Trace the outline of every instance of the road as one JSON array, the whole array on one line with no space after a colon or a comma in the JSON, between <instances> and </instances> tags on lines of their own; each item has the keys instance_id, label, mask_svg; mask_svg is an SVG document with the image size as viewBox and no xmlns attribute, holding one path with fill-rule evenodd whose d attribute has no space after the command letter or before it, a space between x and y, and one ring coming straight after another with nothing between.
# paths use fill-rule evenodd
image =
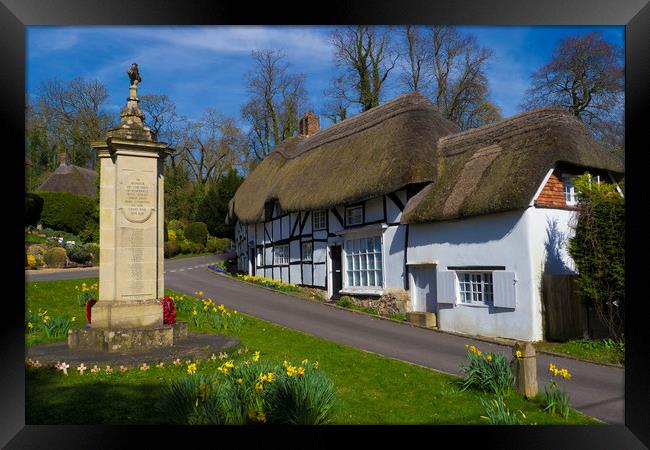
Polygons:
<instances>
[{"instance_id":1,"label":"road","mask_svg":"<svg viewBox=\"0 0 650 450\"><path fill-rule=\"evenodd\" d=\"M241 283L230 278L208 272L205 267L218 257L200 257L166 261L165 287L180 292L191 294L199 290L216 301L247 314L290 328L357 348L456 375L461 375L460 365L465 363L465 344L475 345L484 352L511 354L510 347L380 319L367 315L340 309ZM572 406L586 414L600 419L611 424L624 424L624 369L579 361L573 359L538 353L537 360L539 388L541 392L550 377L548 369L549 363L568 369L573 377L566 384ZM29 280L41 280L98 276L96 269L94 272L30 276Z\"/></svg>"}]
</instances>

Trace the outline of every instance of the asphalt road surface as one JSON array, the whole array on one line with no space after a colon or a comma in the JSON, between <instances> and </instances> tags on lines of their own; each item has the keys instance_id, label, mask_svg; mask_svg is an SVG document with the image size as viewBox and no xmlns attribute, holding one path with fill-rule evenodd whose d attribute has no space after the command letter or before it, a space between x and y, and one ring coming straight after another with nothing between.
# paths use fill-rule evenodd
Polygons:
<instances>
[{"instance_id":1,"label":"asphalt road surface","mask_svg":"<svg viewBox=\"0 0 650 450\"><path fill-rule=\"evenodd\" d=\"M209 272L204 266L220 258L212 256L165 261L165 287L188 294L201 290L205 295L226 306L270 322L367 351L409 362L455 375L461 375L460 365L465 363L465 344L475 345L485 352L511 354L510 347L393 322L305 300L238 282L230 278ZM568 369L573 378L566 385L572 406L586 414L600 419L610 424L624 424L624 369L579 361L538 352L537 359L539 391L543 391L550 374L548 370L549 363ZM34 275L29 277L28 281L98 276L95 271Z\"/></svg>"}]
</instances>

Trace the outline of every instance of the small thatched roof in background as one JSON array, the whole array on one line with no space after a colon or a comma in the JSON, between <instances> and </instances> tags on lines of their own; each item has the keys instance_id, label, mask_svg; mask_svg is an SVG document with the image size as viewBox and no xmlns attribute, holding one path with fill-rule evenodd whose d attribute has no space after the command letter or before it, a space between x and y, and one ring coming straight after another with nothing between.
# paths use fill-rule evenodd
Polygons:
<instances>
[{"instance_id":1,"label":"small thatched roof in background","mask_svg":"<svg viewBox=\"0 0 650 450\"><path fill-rule=\"evenodd\" d=\"M402 215L402 223L417 223L458 218L498 212L527 207L549 169L557 163L567 163L587 168L608 170L620 175L624 170L623 163L596 143L583 123L567 111L559 109L543 109L527 112L497 123L441 138L438 143L439 158L445 162L437 164L437 173L434 181L409 201Z\"/></svg>"},{"instance_id":2,"label":"small thatched roof in background","mask_svg":"<svg viewBox=\"0 0 650 450\"><path fill-rule=\"evenodd\" d=\"M392 192L410 184L432 181L436 171L436 146L439 138L459 131L456 125L442 117L434 106L424 97L416 93L410 93L320 131L309 137L299 135L286 140L274 149L244 181L230 203L229 222L237 219L244 224L264 221L266 203L277 200L284 211L323 209L337 205L356 202Z\"/></svg>"},{"instance_id":3,"label":"small thatched roof in background","mask_svg":"<svg viewBox=\"0 0 650 450\"><path fill-rule=\"evenodd\" d=\"M67 192L80 195L93 196L97 195L96 179L98 175L96 171L72 165L61 164L43 183L38 190L48 192Z\"/></svg>"}]
</instances>

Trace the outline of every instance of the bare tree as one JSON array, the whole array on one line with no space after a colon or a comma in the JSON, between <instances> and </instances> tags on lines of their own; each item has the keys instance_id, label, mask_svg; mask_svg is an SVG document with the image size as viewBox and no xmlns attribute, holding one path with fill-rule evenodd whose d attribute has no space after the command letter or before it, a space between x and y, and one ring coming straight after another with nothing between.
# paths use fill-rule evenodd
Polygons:
<instances>
[{"instance_id":1,"label":"bare tree","mask_svg":"<svg viewBox=\"0 0 650 450\"><path fill-rule=\"evenodd\" d=\"M494 122L501 118L499 108L488 100L488 82L484 72L485 65L492 54L491 49L480 47L474 36L464 36L456 28L447 26L434 26L432 30L432 48L431 63L433 74L433 83L431 97L442 114L462 129L466 129Z\"/></svg>"},{"instance_id":2,"label":"bare tree","mask_svg":"<svg viewBox=\"0 0 650 450\"><path fill-rule=\"evenodd\" d=\"M344 100L361 105L362 111L366 111L380 103L383 86L396 63L398 55L392 46L389 30L366 26L352 26L344 28L336 28L331 35L331 42L335 49L336 66L343 71L346 88L342 93Z\"/></svg>"},{"instance_id":3,"label":"bare tree","mask_svg":"<svg viewBox=\"0 0 650 450\"><path fill-rule=\"evenodd\" d=\"M532 74L532 84L527 93L527 98L521 106L527 109L550 105L566 108L590 127L594 133L605 145L622 147L623 133L623 109L624 73L622 49L606 41L600 32L594 32L583 36L574 36L563 39L555 50L552 59Z\"/></svg>"},{"instance_id":4,"label":"bare tree","mask_svg":"<svg viewBox=\"0 0 650 450\"><path fill-rule=\"evenodd\" d=\"M343 75L332 79L329 87L324 90L324 97L328 99L323 108L323 112L324 116L330 119L333 123L337 123L347 118L351 103L347 98L345 91L346 90L345 81Z\"/></svg>"},{"instance_id":5,"label":"bare tree","mask_svg":"<svg viewBox=\"0 0 650 450\"><path fill-rule=\"evenodd\" d=\"M400 77L401 83L407 86L408 90L417 92L427 89L433 77L431 69L431 45L421 28L411 25L407 25L403 31L404 37L401 67L403 71Z\"/></svg>"},{"instance_id":6,"label":"bare tree","mask_svg":"<svg viewBox=\"0 0 650 450\"><path fill-rule=\"evenodd\" d=\"M149 127L159 141L167 143L169 147L176 150L170 157L170 162L173 166L182 150L177 148L181 137L181 130L186 126L187 118L178 114L175 103L166 95L145 95L140 97L140 106L145 115L145 122Z\"/></svg>"},{"instance_id":7,"label":"bare tree","mask_svg":"<svg viewBox=\"0 0 650 450\"><path fill-rule=\"evenodd\" d=\"M255 67L248 75L247 87L250 99L241 109L242 118L250 125L249 137L250 157L259 160L269 154L272 148L291 136L295 135L298 130L300 115L307 102L307 95L304 86L304 74L289 73L290 67L283 52L275 50L252 51Z\"/></svg>"},{"instance_id":8,"label":"bare tree","mask_svg":"<svg viewBox=\"0 0 650 450\"><path fill-rule=\"evenodd\" d=\"M238 163L238 156L245 145L244 137L232 118L224 116L212 108L208 108L198 121L189 121L181 133L179 144L181 152L181 159L189 170L200 191L206 190L208 180L218 181L223 174Z\"/></svg>"}]
</instances>

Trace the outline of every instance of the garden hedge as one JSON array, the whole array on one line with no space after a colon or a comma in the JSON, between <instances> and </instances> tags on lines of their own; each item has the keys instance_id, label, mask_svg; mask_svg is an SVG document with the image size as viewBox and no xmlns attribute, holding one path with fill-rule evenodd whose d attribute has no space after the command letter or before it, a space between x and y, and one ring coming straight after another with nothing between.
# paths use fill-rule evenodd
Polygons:
<instances>
[{"instance_id":1,"label":"garden hedge","mask_svg":"<svg viewBox=\"0 0 650 450\"><path fill-rule=\"evenodd\" d=\"M26 193L25 200L25 225L31 225L36 226L40 219L42 213L44 201L42 197L37 194L33 193Z\"/></svg>"},{"instance_id":2,"label":"garden hedge","mask_svg":"<svg viewBox=\"0 0 650 450\"><path fill-rule=\"evenodd\" d=\"M96 220L97 216L96 212L98 199L97 198L73 194L64 192L39 192L38 196L42 197L44 201L43 208L41 215L41 222L43 226L58 230L66 231L78 235L88 226L94 225L88 222Z\"/></svg>"},{"instance_id":3,"label":"garden hedge","mask_svg":"<svg viewBox=\"0 0 650 450\"><path fill-rule=\"evenodd\" d=\"M208 234L207 225L202 222L194 222L187 225L184 231L186 239L196 243L201 244L205 247Z\"/></svg>"}]
</instances>

